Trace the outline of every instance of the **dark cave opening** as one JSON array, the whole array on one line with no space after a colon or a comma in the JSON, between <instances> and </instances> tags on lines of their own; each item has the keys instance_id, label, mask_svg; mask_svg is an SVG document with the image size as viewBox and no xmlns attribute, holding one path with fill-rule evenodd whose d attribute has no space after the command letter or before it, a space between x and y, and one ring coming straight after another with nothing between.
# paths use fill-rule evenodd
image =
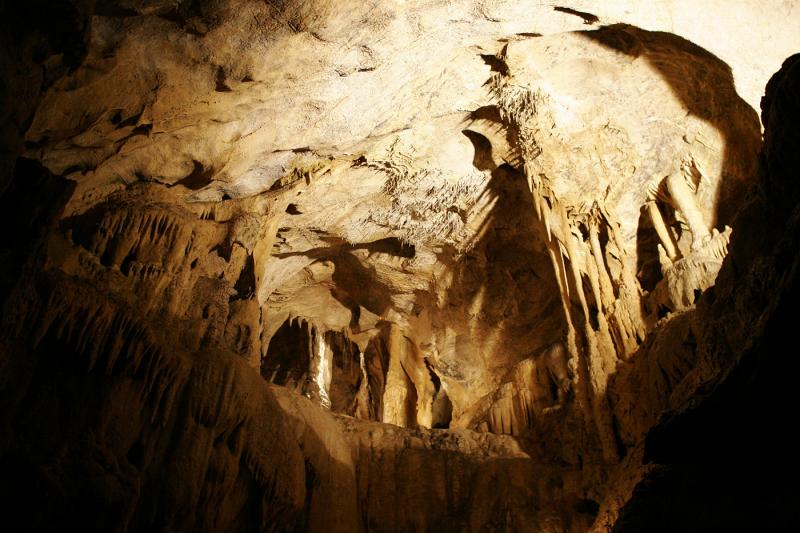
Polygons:
<instances>
[{"instance_id":1,"label":"dark cave opening","mask_svg":"<svg viewBox=\"0 0 800 533\"><path fill-rule=\"evenodd\" d=\"M330 402L330 411L367 420L381 421L383 414L383 399L389 362L389 355L384 333L379 333L370 339L363 354L357 345L343 331L326 331L321 337L330 358L330 382L325 392ZM261 376L267 381L314 398L313 390L319 387L311 373L314 359L318 350L315 327L311 322L301 319L287 319L271 338L260 368ZM409 402L409 408L413 413L416 408L414 397ZM407 385L413 392L413 384L406 375Z\"/></svg>"},{"instance_id":2,"label":"dark cave opening","mask_svg":"<svg viewBox=\"0 0 800 533\"><path fill-rule=\"evenodd\" d=\"M263 378L272 383L284 386L298 392L302 391L308 376L312 352L312 331L311 326L307 321L287 319L271 339L266 353L261 362L260 372Z\"/></svg>"},{"instance_id":3,"label":"dark cave opening","mask_svg":"<svg viewBox=\"0 0 800 533\"><path fill-rule=\"evenodd\" d=\"M328 331L324 336L326 343L332 354L332 369L330 389L329 393L332 411L353 416L356 410L358 397L362 384L361 353L357 345L340 332Z\"/></svg>"}]
</instances>

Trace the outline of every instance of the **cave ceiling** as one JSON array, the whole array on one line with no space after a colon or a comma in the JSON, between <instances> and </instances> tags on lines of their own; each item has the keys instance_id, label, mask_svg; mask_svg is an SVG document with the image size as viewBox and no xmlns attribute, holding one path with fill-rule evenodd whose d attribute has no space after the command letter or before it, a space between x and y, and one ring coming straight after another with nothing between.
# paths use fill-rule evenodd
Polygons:
<instances>
[{"instance_id":1,"label":"cave ceiling","mask_svg":"<svg viewBox=\"0 0 800 533\"><path fill-rule=\"evenodd\" d=\"M751 244L753 229L738 224L757 187L764 126L757 113L768 79L800 45L800 4L706 1L532 3L505 1L121 1L59 2L76 30L51 39L51 51L5 92L27 102L3 133L18 156L14 178L3 176L7 191L26 190L29 205L48 204L38 243L5 304L24 311L4 322L6 353L33 353L31 367L7 361L4 367L59 390L61 400L92 405L76 427L96 428L99 451L126 456L131 469L114 473L125 487L165 464L170 453L186 453L197 489L167 488L176 510L208 503L223 489L235 487L201 529L250 529L242 516L261 513L258 529L282 522L313 531L324 527L324 507L337 506L342 530L440 528L444 516L458 516L460 528L473 531L497 517L479 506L459 515L469 497L451 481L490 475L504 481L475 488L488 505L507 512L503 528L577 532L611 525L648 467L641 463L645 437L665 410L677 407L727 368L715 355L714 298L733 302L736 279L723 265L746 264L746 252L731 252L740 231ZM414 501L419 495L388 496L376 476L413 477L419 468L444 477L425 488L419 520L378 508L387 500ZM15 410L56 414L30 390L6 384ZM152 525L155 495L129 502L126 528ZM94 405L80 389L143 406L128 433L115 425L130 415L123 404ZM181 434L157 452L145 413ZM74 387L61 384L59 364L89 373ZM177 511L157 518L178 529L199 525ZM2 64L12 74L28 64L22 51ZM373 498L337 503L336 492L365 494ZM21 424L19 442L38 438L37 430ZM245 495L263 492L260 512ZM378 454L396 457L389 475ZM208 482L205 461L215 462L216 476ZM55 352L74 362L48 363ZM19 50L39 46L35 33ZM31 211L21 199L13 209Z\"/></svg>"}]
</instances>

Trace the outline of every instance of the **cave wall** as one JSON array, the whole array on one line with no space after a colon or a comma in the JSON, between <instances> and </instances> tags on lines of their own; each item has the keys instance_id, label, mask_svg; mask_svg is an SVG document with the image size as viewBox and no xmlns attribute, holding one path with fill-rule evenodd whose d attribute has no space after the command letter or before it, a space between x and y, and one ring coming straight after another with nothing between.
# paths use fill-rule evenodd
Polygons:
<instances>
[{"instance_id":1,"label":"cave wall","mask_svg":"<svg viewBox=\"0 0 800 533\"><path fill-rule=\"evenodd\" d=\"M799 56L793 54L770 80L761 103L761 118L766 127L760 161L760 185L752 191L735 224L744 232L732 245L730 261L726 261L713 294L696 308L697 364L669 396L668 408L644 439L643 458L649 470L622 509L614 530L683 531L730 530L734 529L778 531L796 528L798 492L790 481L799 468L786 421L792 417L796 404L790 383L797 363L784 348L791 345L793 332L793 303L797 295L797 181L789 175L798 168L796 119L800 111L797 88L800 81Z\"/></svg>"},{"instance_id":2,"label":"cave wall","mask_svg":"<svg viewBox=\"0 0 800 533\"><path fill-rule=\"evenodd\" d=\"M2 198L5 227L19 228L3 247L2 462L9 472L2 497L9 513L31 516L30 529L47 529L59 521L92 529L525 530L539 531L632 530L668 511L684 526L699 512L687 496L672 509L653 503L667 492L699 493L726 464L686 467L680 462L712 452L670 452L695 416L685 406L700 403L702 421L716 417L715 387L740 389L734 374L756 356L739 348L780 339L782 309L770 295L791 294L792 230L782 230L795 205L784 171L792 167L788 119L789 74L775 77L762 116L767 142L758 171L760 124L753 108L772 64L800 41L789 21L798 8L790 1L767 11L744 5L729 9L712 31L698 31L697 17L719 10L716 3L661 2L646 13L632 4L539 6L481 2L334 6L325 2L124 2L81 5L64 4L75 24L33 23L23 44L4 43L4 64L10 73L2 95L15 125L3 139L14 173ZM776 40L740 39L743 22ZM719 514L730 509L721 495L708 511ZM7 20L38 20L24 9Z\"/></svg>"}]
</instances>

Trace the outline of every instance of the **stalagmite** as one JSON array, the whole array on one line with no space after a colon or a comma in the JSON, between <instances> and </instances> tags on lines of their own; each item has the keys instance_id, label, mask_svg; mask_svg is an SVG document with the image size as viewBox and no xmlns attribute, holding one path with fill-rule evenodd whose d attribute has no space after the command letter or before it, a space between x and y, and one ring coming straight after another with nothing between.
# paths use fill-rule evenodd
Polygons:
<instances>
[{"instance_id":1,"label":"stalagmite","mask_svg":"<svg viewBox=\"0 0 800 533\"><path fill-rule=\"evenodd\" d=\"M403 368L411 380L414 386L416 397L415 412L416 424L421 427L431 428L432 424L432 411L435 394L434 386L430 376L430 373L418 348L414 344L409 344L406 351L406 356L403 362Z\"/></svg>"},{"instance_id":2,"label":"stalagmite","mask_svg":"<svg viewBox=\"0 0 800 533\"><path fill-rule=\"evenodd\" d=\"M407 342L400 329L396 324L390 324L387 342L389 354L389 365L386 376L386 382L383 400L383 410L382 421L404 427L413 426L416 419L413 407L416 403L413 390L413 386L404 369L402 363L406 356Z\"/></svg>"},{"instance_id":3,"label":"stalagmite","mask_svg":"<svg viewBox=\"0 0 800 533\"><path fill-rule=\"evenodd\" d=\"M354 412L354 417L366 420L371 420L370 406L371 402L371 394L375 394L370 389L370 384L364 351L362 348L359 352L359 368L361 376L361 380L356 395L356 408Z\"/></svg>"},{"instance_id":4,"label":"stalagmite","mask_svg":"<svg viewBox=\"0 0 800 533\"><path fill-rule=\"evenodd\" d=\"M568 392L570 388L570 380L567 361L568 357L567 350L563 343L559 341L545 349L544 354L545 367L548 374L557 388L557 402L564 403Z\"/></svg>"},{"instance_id":5,"label":"stalagmite","mask_svg":"<svg viewBox=\"0 0 800 533\"><path fill-rule=\"evenodd\" d=\"M654 228L656 231L660 241L661 246L663 247L666 253L666 257L671 261L674 261L677 257L677 251L671 235L670 234L665 224L659 208L655 200L649 200L646 204L649 215Z\"/></svg>"},{"instance_id":6,"label":"stalagmite","mask_svg":"<svg viewBox=\"0 0 800 533\"><path fill-rule=\"evenodd\" d=\"M687 178L681 173L672 173L666 179L666 183L672 200L688 224L692 235L692 250L698 249L705 243L709 236L709 231L702 214L698 208L694 193L687 183Z\"/></svg>"}]
</instances>

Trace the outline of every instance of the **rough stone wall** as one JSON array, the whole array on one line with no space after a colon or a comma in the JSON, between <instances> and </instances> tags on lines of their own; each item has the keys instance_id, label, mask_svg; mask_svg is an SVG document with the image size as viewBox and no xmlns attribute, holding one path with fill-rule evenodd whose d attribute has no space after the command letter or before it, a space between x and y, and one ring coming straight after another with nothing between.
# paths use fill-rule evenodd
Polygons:
<instances>
[{"instance_id":1,"label":"rough stone wall","mask_svg":"<svg viewBox=\"0 0 800 533\"><path fill-rule=\"evenodd\" d=\"M731 252L721 271L715 288L702 298L691 320L696 333L695 366L669 393L668 408L641 444L641 454L647 472L637 483L629 501L622 508L613 530L691 531L739 529L777 531L796 528L798 518L791 503L797 499L797 488L789 481L799 471L787 420L793 416L796 404L791 383L797 363L788 350L794 334L793 303L797 297L798 221L796 172L798 140L796 121L800 111L797 88L800 77L798 55L793 55L771 79L762 102L762 121L765 125L764 146L760 156L760 178L758 187L751 191L734 224L742 229L740 237L732 242ZM642 354L630 376L644 377L658 350ZM630 476L634 468L627 468L619 477ZM604 524L603 509L597 524Z\"/></svg>"},{"instance_id":2,"label":"rough stone wall","mask_svg":"<svg viewBox=\"0 0 800 533\"><path fill-rule=\"evenodd\" d=\"M793 234L782 229L796 203L786 171L792 167L791 75L780 75L771 82L762 117L767 141L758 182L759 121L752 108L756 48L767 61L799 39L789 30L775 43L754 45L729 34L711 44L680 16L662 20L663 9L681 10L682 2L660 3L650 19L624 2L609 6L523 6L513 2L440 2L342 6L324 2L97 2L92 19L67 36L80 55L51 59L63 40L51 27L38 42L56 42L39 60L6 43L11 88L4 101L29 96L4 144L17 169L2 200L4 227L17 229L3 248L3 317L0 330L1 461L8 474L1 496L11 513L28 515L33 530L60 522L113 530L482 530L579 531L631 527L654 516L650 485L668 493L692 476L669 451L690 406L725 384L751 357L748 346L780 339L783 289L792 294ZM67 64L28 86L12 71L40 61L57 66ZM781 28L793 2L756 16ZM731 10L723 28L754 14L749 7ZM675 524L694 510L683 500ZM711 1L697 7L697 16L716 7Z\"/></svg>"}]
</instances>

